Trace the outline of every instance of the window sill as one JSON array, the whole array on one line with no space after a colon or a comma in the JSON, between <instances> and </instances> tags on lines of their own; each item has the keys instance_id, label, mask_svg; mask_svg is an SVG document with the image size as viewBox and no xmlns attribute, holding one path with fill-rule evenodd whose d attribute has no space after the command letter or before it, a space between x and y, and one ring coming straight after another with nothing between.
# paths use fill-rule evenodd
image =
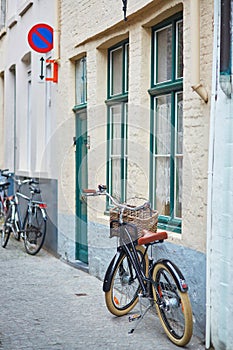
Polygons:
<instances>
[{"instance_id":1,"label":"window sill","mask_svg":"<svg viewBox=\"0 0 233 350\"><path fill-rule=\"evenodd\" d=\"M127 102L128 100L128 94L122 94L124 95L120 94L122 95L117 95L113 97L111 97L106 100L105 101L106 104L109 105L122 102Z\"/></svg>"},{"instance_id":2,"label":"window sill","mask_svg":"<svg viewBox=\"0 0 233 350\"><path fill-rule=\"evenodd\" d=\"M82 103L84 104L75 105L72 110L73 110L74 113L79 112L87 108L87 103Z\"/></svg>"},{"instance_id":3,"label":"window sill","mask_svg":"<svg viewBox=\"0 0 233 350\"><path fill-rule=\"evenodd\" d=\"M181 221L179 222L175 222L171 221L166 223L164 222L160 222L159 220L158 225L158 227L159 229L168 231L177 233L181 234L182 233L181 226Z\"/></svg>"},{"instance_id":4,"label":"window sill","mask_svg":"<svg viewBox=\"0 0 233 350\"><path fill-rule=\"evenodd\" d=\"M152 96L163 93L169 91L176 91L183 89L183 79L172 82L169 82L157 84L157 85L153 87L148 90L148 93Z\"/></svg>"}]
</instances>

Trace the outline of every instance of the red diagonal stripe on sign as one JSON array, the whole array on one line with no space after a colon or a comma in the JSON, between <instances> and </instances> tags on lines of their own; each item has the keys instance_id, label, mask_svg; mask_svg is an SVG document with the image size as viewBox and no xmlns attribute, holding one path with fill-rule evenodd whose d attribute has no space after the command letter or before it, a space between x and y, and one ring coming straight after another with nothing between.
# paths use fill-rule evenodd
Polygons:
<instances>
[{"instance_id":1,"label":"red diagonal stripe on sign","mask_svg":"<svg viewBox=\"0 0 233 350\"><path fill-rule=\"evenodd\" d=\"M40 33L38 30L35 30L34 34L38 35L38 36L48 47L51 46L51 43L41 34Z\"/></svg>"}]
</instances>

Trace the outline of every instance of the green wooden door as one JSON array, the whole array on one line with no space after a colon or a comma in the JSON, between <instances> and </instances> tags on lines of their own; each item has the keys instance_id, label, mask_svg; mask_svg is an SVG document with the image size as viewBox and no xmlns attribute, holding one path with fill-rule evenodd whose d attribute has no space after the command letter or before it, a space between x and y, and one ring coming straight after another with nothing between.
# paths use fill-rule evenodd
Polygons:
<instances>
[{"instance_id":1,"label":"green wooden door","mask_svg":"<svg viewBox=\"0 0 233 350\"><path fill-rule=\"evenodd\" d=\"M76 245L76 253L75 251L76 259L88 264L88 255L87 232L87 207L86 203L81 198L81 193L82 189L87 188L87 130L87 123L86 112L87 111L76 113Z\"/></svg>"}]
</instances>

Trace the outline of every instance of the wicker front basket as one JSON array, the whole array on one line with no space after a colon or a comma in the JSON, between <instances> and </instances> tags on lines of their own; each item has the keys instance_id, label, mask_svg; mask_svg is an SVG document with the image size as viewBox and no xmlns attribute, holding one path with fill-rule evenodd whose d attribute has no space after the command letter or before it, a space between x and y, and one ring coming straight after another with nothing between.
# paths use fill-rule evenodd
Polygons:
<instances>
[{"instance_id":1,"label":"wicker front basket","mask_svg":"<svg viewBox=\"0 0 233 350\"><path fill-rule=\"evenodd\" d=\"M143 208L135 211L129 209L125 209L123 215L123 221L134 225L137 227L137 237L133 237L135 238L139 238L142 234L142 230L145 229L155 232L157 231L158 216L158 212L157 210L153 210L149 208ZM111 209L110 210L110 237L114 237L115 236L119 237L119 231L120 233L118 221L120 213L118 209L119 208L113 208Z\"/></svg>"}]
</instances>

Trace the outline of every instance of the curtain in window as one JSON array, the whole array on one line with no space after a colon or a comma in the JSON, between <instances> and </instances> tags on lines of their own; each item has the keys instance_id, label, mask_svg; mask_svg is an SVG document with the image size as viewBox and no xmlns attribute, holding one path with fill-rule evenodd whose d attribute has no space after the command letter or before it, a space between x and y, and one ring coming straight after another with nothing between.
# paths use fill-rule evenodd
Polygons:
<instances>
[{"instance_id":1,"label":"curtain in window","mask_svg":"<svg viewBox=\"0 0 233 350\"><path fill-rule=\"evenodd\" d=\"M156 194L156 207L159 211L161 215L169 215L170 211L170 160L171 138L171 95L164 95L156 98L156 131L155 129L156 140L155 151L156 149L155 157L155 161L156 173L155 171L156 184L155 188Z\"/></svg>"}]
</instances>

